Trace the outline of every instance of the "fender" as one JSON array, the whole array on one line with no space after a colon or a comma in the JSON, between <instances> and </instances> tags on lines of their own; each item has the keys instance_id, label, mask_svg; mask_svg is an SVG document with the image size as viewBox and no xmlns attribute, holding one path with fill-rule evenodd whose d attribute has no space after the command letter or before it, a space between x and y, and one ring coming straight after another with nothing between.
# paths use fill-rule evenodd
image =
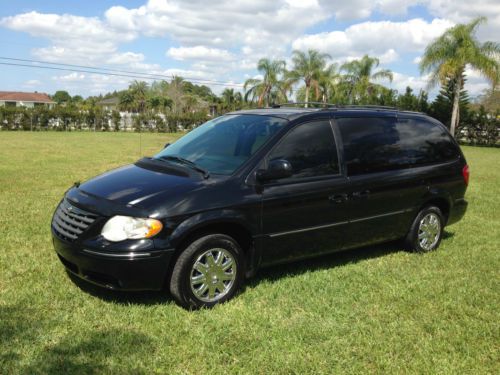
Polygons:
<instances>
[{"instance_id":1,"label":"fender","mask_svg":"<svg viewBox=\"0 0 500 375\"><path fill-rule=\"evenodd\" d=\"M220 209L196 214L182 221L173 231L170 235L169 239L172 246L175 247L185 239L190 234L205 226L216 224L232 223L240 226L248 232L253 239L260 231L256 224L261 222L255 217L248 217L252 214L232 209Z\"/></svg>"},{"instance_id":2,"label":"fender","mask_svg":"<svg viewBox=\"0 0 500 375\"><path fill-rule=\"evenodd\" d=\"M447 206L447 211L449 212L444 212L447 216L453 207L454 203L451 194L447 191L439 187L430 187L429 185L427 191L422 198L422 202L421 206L425 205L428 202L434 200L441 200L446 202ZM417 208L420 209L421 207Z\"/></svg>"}]
</instances>

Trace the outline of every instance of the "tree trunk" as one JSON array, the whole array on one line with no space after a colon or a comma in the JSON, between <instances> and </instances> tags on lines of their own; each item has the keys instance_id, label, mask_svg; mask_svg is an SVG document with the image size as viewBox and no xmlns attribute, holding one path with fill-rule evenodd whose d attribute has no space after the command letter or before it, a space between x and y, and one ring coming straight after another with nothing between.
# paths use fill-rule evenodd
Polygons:
<instances>
[{"instance_id":1,"label":"tree trunk","mask_svg":"<svg viewBox=\"0 0 500 375\"><path fill-rule=\"evenodd\" d=\"M460 90L461 92L461 79L459 78L456 82L455 87L455 91L453 101L452 114L450 126L450 132L453 137L455 137L455 130L458 124L459 114Z\"/></svg>"},{"instance_id":2,"label":"tree trunk","mask_svg":"<svg viewBox=\"0 0 500 375\"><path fill-rule=\"evenodd\" d=\"M310 86L306 85L305 92L305 108L309 107L308 106L309 96L309 87Z\"/></svg>"}]
</instances>

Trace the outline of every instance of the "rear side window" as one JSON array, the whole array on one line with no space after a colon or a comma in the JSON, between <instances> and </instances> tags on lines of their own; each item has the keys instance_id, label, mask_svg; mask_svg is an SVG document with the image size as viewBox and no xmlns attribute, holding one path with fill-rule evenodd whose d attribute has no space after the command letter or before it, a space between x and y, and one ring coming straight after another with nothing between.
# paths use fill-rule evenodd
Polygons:
<instances>
[{"instance_id":1,"label":"rear side window","mask_svg":"<svg viewBox=\"0 0 500 375\"><path fill-rule=\"evenodd\" d=\"M337 152L331 126L328 120L320 120L299 125L286 134L282 140L269 156L269 160L284 159L291 163L293 170L293 175L285 180L293 180L301 178L338 174L339 168Z\"/></svg>"},{"instance_id":2,"label":"rear side window","mask_svg":"<svg viewBox=\"0 0 500 375\"><path fill-rule=\"evenodd\" d=\"M406 156L412 166L423 165L450 161L458 158L460 154L458 149L443 126L422 119L414 118L400 118L398 121L398 130Z\"/></svg>"},{"instance_id":3,"label":"rear side window","mask_svg":"<svg viewBox=\"0 0 500 375\"><path fill-rule=\"evenodd\" d=\"M381 118L341 118L337 120L343 141L348 175L356 175L366 173L380 172L448 161L458 158L458 151L445 129L438 125L422 119L400 119L379 117Z\"/></svg>"}]
</instances>

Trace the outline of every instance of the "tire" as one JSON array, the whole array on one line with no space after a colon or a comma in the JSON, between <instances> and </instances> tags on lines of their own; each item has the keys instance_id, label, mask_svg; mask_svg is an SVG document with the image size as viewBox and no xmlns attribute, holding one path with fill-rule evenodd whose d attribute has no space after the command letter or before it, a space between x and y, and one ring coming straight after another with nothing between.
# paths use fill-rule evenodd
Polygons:
<instances>
[{"instance_id":1,"label":"tire","mask_svg":"<svg viewBox=\"0 0 500 375\"><path fill-rule=\"evenodd\" d=\"M431 205L423 208L418 214L414 220L405 239L405 246L408 250L421 253L433 251L438 248L442 239L443 231L445 223L444 216L439 208Z\"/></svg>"},{"instance_id":2,"label":"tire","mask_svg":"<svg viewBox=\"0 0 500 375\"><path fill-rule=\"evenodd\" d=\"M200 237L189 244L179 256L173 268L170 284L170 292L178 304L188 309L210 308L217 304L223 303L232 298L241 286L244 280L245 270L243 251L235 240L229 236L221 234L211 234Z\"/></svg>"}]
</instances>

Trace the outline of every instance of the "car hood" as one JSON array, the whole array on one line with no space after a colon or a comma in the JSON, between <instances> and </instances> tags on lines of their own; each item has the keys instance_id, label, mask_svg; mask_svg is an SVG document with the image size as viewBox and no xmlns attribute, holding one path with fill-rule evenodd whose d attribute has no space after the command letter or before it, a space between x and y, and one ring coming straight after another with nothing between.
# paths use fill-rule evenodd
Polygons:
<instances>
[{"instance_id":1,"label":"car hood","mask_svg":"<svg viewBox=\"0 0 500 375\"><path fill-rule=\"evenodd\" d=\"M136 163L115 169L95 177L81 184L78 189L83 192L120 204L131 206L140 206L160 195L177 195L180 193L185 193L200 186L203 182L201 179L192 177L189 173L167 168L146 166L142 164Z\"/></svg>"}]
</instances>

